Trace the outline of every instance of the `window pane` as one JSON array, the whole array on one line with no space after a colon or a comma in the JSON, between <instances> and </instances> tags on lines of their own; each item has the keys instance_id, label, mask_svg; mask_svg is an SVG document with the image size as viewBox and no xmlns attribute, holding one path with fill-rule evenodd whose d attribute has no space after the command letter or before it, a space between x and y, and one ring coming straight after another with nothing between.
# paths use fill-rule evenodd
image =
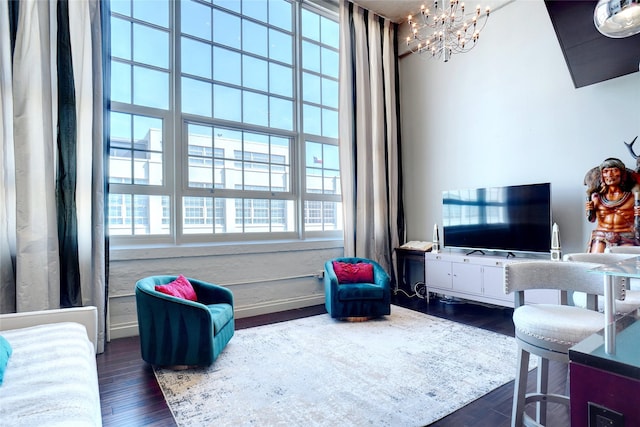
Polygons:
<instances>
[{"instance_id":1,"label":"window pane","mask_svg":"<svg viewBox=\"0 0 640 427\"><path fill-rule=\"evenodd\" d=\"M109 183L118 183L131 184L133 180L133 150L117 149L111 149L109 157Z\"/></svg>"},{"instance_id":2,"label":"window pane","mask_svg":"<svg viewBox=\"0 0 640 427\"><path fill-rule=\"evenodd\" d=\"M152 1L132 1L134 18L168 28L169 22L169 9L167 0L154 0Z\"/></svg>"},{"instance_id":3,"label":"window pane","mask_svg":"<svg viewBox=\"0 0 640 427\"><path fill-rule=\"evenodd\" d=\"M170 210L166 208L169 204L169 196L133 195L133 209L129 209L130 214L129 218L133 231L133 235L166 235L170 234L170 217ZM156 215L158 211L162 215Z\"/></svg>"},{"instance_id":4,"label":"window pane","mask_svg":"<svg viewBox=\"0 0 640 427\"><path fill-rule=\"evenodd\" d=\"M268 55L268 46L267 27L244 19L242 22L243 27L242 40L242 47L244 51L253 53L260 56L267 57Z\"/></svg>"},{"instance_id":5,"label":"window pane","mask_svg":"<svg viewBox=\"0 0 640 427\"><path fill-rule=\"evenodd\" d=\"M340 175L339 171L324 170L324 175L323 190L324 194L333 194L337 195L341 194L341 188Z\"/></svg>"},{"instance_id":6,"label":"window pane","mask_svg":"<svg viewBox=\"0 0 640 427\"><path fill-rule=\"evenodd\" d=\"M334 138L338 138L338 113L336 110L322 109L322 135L327 137Z\"/></svg>"},{"instance_id":7,"label":"window pane","mask_svg":"<svg viewBox=\"0 0 640 427\"><path fill-rule=\"evenodd\" d=\"M292 231L292 226L293 222L290 218L294 216L293 201L257 199L244 199L241 206L238 199L236 203L236 224L238 227L242 226L244 233L271 232L279 232Z\"/></svg>"},{"instance_id":8,"label":"window pane","mask_svg":"<svg viewBox=\"0 0 640 427\"><path fill-rule=\"evenodd\" d=\"M214 63L214 80L237 85L241 85L241 54L223 48L213 47Z\"/></svg>"},{"instance_id":9,"label":"window pane","mask_svg":"<svg viewBox=\"0 0 640 427\"><path fill-rule=\"evenodd\" d=\"M132 95L131 92L131 66L115 61L111 61L111 76L112 80L111 91L111 97L112 101L120 102L130 104Z\"/></svg>"},{"instance_id":10,"label":"window pane","mask_svg":"<svg viewBox=\"0 0 640 427\"><path fill-rule=\"evenodd\" d=\"M303 41L302 46L302 50L303 68L311 71L320 72L320 46L310 43L306 41Z\"/></svg>"},{"instance_id":11,"label":"window pane","mask_svg":"<svg viewBox=\"0 0 640 427\"><path fill-rule=\"evenodd\" d=\"M132 235L132 212L131 208L132 204L132 196L129 194L115 194L109 194L108 201L109 204L108 209L109 214L108 225L109 234L113 236L123 235L128 236Z\"/></svg>"},{"instance_id":12,"label":"window pane","mask_svg":"<svg viewBox=\"0 0 640 427\"><path fill-rule=\"evenodd\" d=\"M168 68L168 33L142 25L134 24L133 28L134 52L134 61L163 68Z\"/></svg>"},{"instance_id":13,"label":"window pane","mask_svg":"<svg viewBox=\"0 0 640 427\"><path fill-rule=\"evenodd\" d=\"M321 41L322 43L338 49L339 45L339 26L337 22L332 20L325 17L320 17L321 33Z\"/></svg>"},{"instance_id":14,"label":"window pane","mask_svg":"<svg viewBox=\"0 0 640 427\"><path fill-rule=\"evenodd\" d=\"M293 130L293 102L283 99L274 97L270 97L270 108L269 112L270 118L270 126L274 128L286 130Z\"/></svg>"},{"instance_id":15,"label":"window pane","mask_svg":"<svg viewBox=\"0 0 640 427\"><path fill-rule=\"evenodd\" d=\"M264 126L269 126L269 108L268 97L265 95L255 93L247 91L243 91L243 121L246 123Z\"/></svg>"},{"instance_id":16,"label":"window pane","mask_svg":"<svg viewBox=\"0 0 640 427\"><path fill-rule=\"evenodd\" d=\"M170 201L169 196L152 196L136 194L109 194L109 234L116 236L163 235L170 234L170 222L171 222L169 205Z\"/></svg>"},{"instance_id":17,"label":"window pane","mask_svg":"<svg viewBox=\"0 0 640 427\"><path fill-rule=\"evenodd\" d=\"M321 135L321 110L320 108L308 105L303 105L303 124L304 132L310 134Z\"/></svg>"},{"instance_id":18,"label":"window pane","mask_svg":"<svg viewBox=\"0 0 640 427\"><path fill-rule=\"evenodd\" d=\"M130 147L132 139L132 130L131 115L115 112L111 112L110 117L110 128L111 146Z\"/></svg>"},{"instance_id":19,"label":"window pane","mask_svg":"<svg viewBox=\"0 0 640 427\"><path fill-rule=\"evenodd\" d=\"M321 79L319 76L305 72L303 75L303 100L309 102L320 104L321 102Z\"/></svg>"},{"instance_id":20,"label":"window pane","mask_svg":"<svg viewBox=\"0 0 640 427\"><path fill-rule=\"evenodd\" d=\"M289 182L290 171L289 167L285 166L272 166L271 170L270 183L270 190L274 192L286 192L290 191Z\"/></svg>"},{"instance_id":21,"label":"window pane","mask_svg":"<svg viewBox=\"0 0 640 427\"><path fill-rule=\"evenodd\" d=\"M282 0L269 0L269 22L270 24L281 28L290 32L292 28L292 6L289 2Z\"/></svg>"},{"instance_id":22,"label":"window pane","mask_svg":"<svg viewBox=\"0 0 640 427\"><path fill-rule=\"evenodd\" d=\"M182 111L186 113L210 117L212 112L211 89L211 84L197 80L184 77L182 79Z\"/></svg>"},{"instance_id":23,"label":"window pane","mask_svg":"<svg viewBox=\"0 0 640 427\"><path fill-rule=\"evenodd\" d=\"M306 166L317 166L323 164L323 159L322 144L308 141L307 140L305 148L306 160L305 162Z\"/></svg>"},{"instance_id":24,"label":"window pane","mask_svg":"<svg viewBox=\"0 0 640 427\"><path fill-rule=\"evenodd\" d=\"M113 17L111 20L111 56L131 60L131 23L128 21Z\"/></svg>"},{"instance_id":25,"label":"window pane","mask_svg":"<svg viewBox=\"0 0 640 427\"><path fill-rule=\"evenodd\" d=\"M267 20L267 0L242 0L242 11L244 15L249 16L261 21L266 22Z\"/></svg>"},{"instance_id":26,"label":"window pane","mask_svg":"<svg viewBox=\"0 0 640 427\"><path fill-rule=\"evenodd\" d=\"M295 206L293 201L289 200L271 200L271 232L286 232L295 231Z\"/></svg>"},{"instance_id":27,"label":"window pane","mask_svg":"<svg viewBox=\"0 0 640 427\"><path fill-rule=\"evenodd\" d=\"M208 126L203 126L189 123L188 128L188 147L190 155L193 152L191 147L197 147L197 152L202 147L209 149L213 148L213 129Z\"/></svg>"},{"instance_id":28,"label":"window pane","mask_svg":"<svg viewBox=\"0 0 640 427\"><path fill-rule=\"evenodd\" d=\"M339 68L339 57L338 52L325 48L321 48L322 58L322 73L331 77L338 78Z\"/></svg>"},{"instance_id":29,"label":"window pane","mask_svg":"<svg viewBox=\"0 0 640 427\"><path fill-rule=\"evenodd\" d=\"M114 183L153 185L163 185L163 146L162 142L163 124L161 119L149 117L119 113L111 113L111 125L109 182Z\"/></svg>"},{"instance_id":30,"label":"window pane","mask_svg":"<svg viewBox=\"0 0 640 427\"><path fill-rule=\"evenodd\" d=\"M291 140L287 138L277 137L272 136L270 139L271 149L270 148L271 156L270 162L278 164L289 164Z\"/></svg>"},{"instance_id":31,"label":"window pane","mask_svg":"<svg viewBox=\"0 0 640 427\"><path fill-rule=\"evenodd\" d=\"M214 85L214 118L223 119L234 121L241 121L242 115L242 94L240 90L219 85Z\"/></svg>"},{"instance_id":32,"label":"window pane","mask_svg":"<svg viewBox=\"0 0 640 427\"><path fill-rule=\"evenodd\" d=\"M268 62L250 56L244 55L243 58L243 86L266 92L269 89L268 82L269 75L268 70Z\"/></svg>"},{"instance_id":33,"label":"window pane","mask_svg":"<svg viewBox=\"0 0 640 427\"><path fill-rule=\"evenodd\" d=\"M335 169L337 172L339 169L339 148L337 145L323 144L323 161L322 163L324 168Z\"/></svg>"},{"instance_id":34,"label":"window pane","mask_svg":"<svg viewBox=\"0 0 640 427\"><path fill-rule=\"evenodd\" d=\"M162 151L162 119L142 116L133 116L133 135L138 149L147 149L157 151ZM145 146L137 146L141 141Z\"/></svg>"},{"instance_id":35,"label":"window pane","mask_svg":"<svg viewBox=\"0 0 640 427\"><path fill-rule=\"evenodd\" d=\"M269 58L273 60L282 62L291 65L293 64L293 47L291 35L273 29L269 29Z\"/></svg>"},{"instance_id":36,"label":"window pane","mask_svg":"<svg viewBox=\"0 0 640 427\"><path fill-rule=\"evenodd\" d=\"M306 189L307 193L326 194L336 195L340 193L339 156L339 150L337 145L317 143L318 142L307 141L305 145Z\"/></svg>"},{"instance_id":37,"label":"window pane","mask_svg":"<svg viewBox=\"0 0 640 427\"><path fill-rule=\"evenodd\" d=\"M306 9L302 9L302 21L301 25L303 37L318 41L320 40L320 32L319 15L313 12Z\"/></svg>"},{"instance_id":38,"label":"window pane","mask_svg":"<svg viewBox=\"0 0 640 427\"><path fill-rule=\"evenodd\" d=\"M243 145L243 139L242 132L219 128L214 129L214 146L217 153L219 153L218 157L224 159L222 164L216 164L215 177L216 188L235 189L242 189L242 162L237 162L233 160L243 156L237 156L236 153L242 153Z\"/></svg>"},{"instance_id":39,"label":"window pane","mask_svg":"<svg viewBox=\"0 0 640 427\"><path fill-rule=\"evenodd\" d=\"M158 119L140 116L133 116L134 146L134 184L163 185L162 131L162 121Z\"/></svg>"},{"instance_id":40,"label":"window pane","mask_svg":"<svg viewBox=\"0 0 640 427\"><path fill-rule=\"evenodd\" d=\"M182 51L182 72L211 79L212 74L212 57L211 46L208 44L200 42L184 37L182 37L182 43L181 47Z\"/></svg>"},{"instance_id":41,"label":"window pane","mask_svg":"<svg viewBox=\"0 0 640 427\"><path fill-rule=\"evenodd\" d=\"M240 18L219 10L213 9L213 41L227 46L241 49L241 23Z\"/></svg>"},{"instance_id":42,"label":"window pane","mask_svg":"<svg viewBox=\"0 0 640 427\"><path fill-rule=\"evenodd\" d=\"M110 8L112 13L117 13L122 14L127 16L131 16L131 0L110 0Z\"/></svg>"},{"instance_id":43,"label":"window pane","mask_svg":"<svg viewBox=\"0 0 640 427\"><path fill-rule=\"evenodd\" d=\"M269 89L270 93L276 94L288 97L293 97L293 84L292 69L288 67L279 65L274 63L269 63Z\"/></svg>"},{"instance_id":44,"label":"window pane","mask_svg":"<svg viewBox=\"0 0 640 427\"><path fill-rule=\"evenodd\" d=\"M215 217L213 198L209 197L183 197L183 232L186 234L210 234L214 233Z\"/></svg>"},{"instance_id":45,"label":"window pane","mask_svg":"<svg viewBox=\"0 0 640 427\"><path fill-rule=\"evenodd\" d=\"M342 204L338 202L322 201L305 201L304 214L305 229L308 231L338 231L343 229L342 220Z\"/></svg>"},{"instance_id":46,"label":"window pane","mask_svg":"<svg viewBox=\"0 0 640 427\"><path fill-rule=\"evenodd\" d=\"M134 154L134 184L162 185L162 157L161 153L143 152L136 151Z\"/></svg>"},{"instance_id":47,"label":"window pane","mask_svg":"<svg viewBox=\"0 0 640 427\"><path fill-rule=\"evenodd\" d=\"M325 106L332 107L338 109L338 81L324 78L322 80L322 102Z\"/></svg>"},{"instance_id":48,"label":"window pane","mask_svg":"<svg viewBox=\"0 0 640 427\"><path fill-rule=\"evenodd\" d=\"M134 69L134 104L162 109L169 109L168 88L168 82L169 78L168 73L135 66Z\"/></svg>"},{"instance_id":49,"label":"window pane","mask_svg":"<svg viewBox=\"0 0 640 427\"><path fill-rule=\"evenodd\" d=\"M188 34L210 41L212 40L212 30L211 9L194 1L188 0L182 0L181 5L181 30L183 34Z\"/></svg>"}]
</instances>

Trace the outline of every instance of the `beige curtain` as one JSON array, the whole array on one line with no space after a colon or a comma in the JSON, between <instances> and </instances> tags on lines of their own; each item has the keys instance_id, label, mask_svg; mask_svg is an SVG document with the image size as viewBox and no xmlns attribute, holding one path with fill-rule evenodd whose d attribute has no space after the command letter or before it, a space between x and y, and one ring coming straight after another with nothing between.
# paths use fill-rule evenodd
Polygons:
<instances>
[{"instance_id":1,"label":"beige curtain","mask_svg":"<svg viewBox=\"0 0 640 427\"><path fill-rule=\"evenodd\" d=\"M377 260L388 272L393 270L393 249L404 242L404 224L398 124L397 79L396 25L345 0L340 1L340 121L339 126L341 173L345 224L344 249L345 256L357 256Z\"/></svg>"},{"instance_id":2,"label":"beige curtain","mask_svg":"<svg viewBox=\"0 0 640 427\"><path fill-rule=\"evenodd\" d=\"M102 48L100 2L96 0L80 0L65 2L37 0L24 0L18 3L17 20L13 20L7 0L0 0L0 141L2 169L0 180L0 229L2 236L0 247L0 312L19 312L57 308L63 305L93 305L99 308L99 352L104 350L105 318L105 269L103 127ZM67 254L65 245L61 244L61 228L74 250ZM76 176L71 189L62 187L62 183L71 173ZM66 190L68 201L62 213L60 197ZM12 52L10 28L14 28L15 44ZM73 70L61 70L60 64L66 62ZM72 218L72 222L61 227L61 220ZM74 274L67 274L69 264L74 264Z\"/></svg>"}]
</instances>

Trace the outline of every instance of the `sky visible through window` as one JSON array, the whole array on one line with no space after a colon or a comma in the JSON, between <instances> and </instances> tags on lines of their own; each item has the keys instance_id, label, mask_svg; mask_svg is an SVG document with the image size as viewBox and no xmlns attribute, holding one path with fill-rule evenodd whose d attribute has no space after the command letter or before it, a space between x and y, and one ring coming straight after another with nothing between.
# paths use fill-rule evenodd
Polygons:
<instances>
[{"instance_id":1,"label":"sky visible through window","mask_svg":"<svg viewBox=\"0 0 640 427\"><path fill-rule=\"evenodd\" d=\"M203 0L111 0L112 101L109 180L110 186L109 225L113 236L170 236L225 233L287 233L336 231L342 228L341 212L338 138L338 18L286 0L207 1ZM299 225L297 209L303 212L303 221Z\"/></svg>"}]
</instances>

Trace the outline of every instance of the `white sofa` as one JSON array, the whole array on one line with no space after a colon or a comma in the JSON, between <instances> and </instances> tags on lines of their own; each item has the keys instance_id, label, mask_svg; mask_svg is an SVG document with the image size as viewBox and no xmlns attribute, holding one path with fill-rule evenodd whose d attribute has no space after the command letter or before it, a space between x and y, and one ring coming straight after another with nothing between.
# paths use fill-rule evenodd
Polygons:
<instances>
[{"instance_id":1,"label":"white sofa","mask_svg":"<svg viewBox=\"0 0 640 427\"><path fill-rule=\"evenodd\" d=\"M12 353L6 366L3 383L0 387L0 426L101 426L102 422L95 353L97 346L97 311L95 307L74 308L0 315L0 333L11 345Z\"/></svg>"}]
</instances>

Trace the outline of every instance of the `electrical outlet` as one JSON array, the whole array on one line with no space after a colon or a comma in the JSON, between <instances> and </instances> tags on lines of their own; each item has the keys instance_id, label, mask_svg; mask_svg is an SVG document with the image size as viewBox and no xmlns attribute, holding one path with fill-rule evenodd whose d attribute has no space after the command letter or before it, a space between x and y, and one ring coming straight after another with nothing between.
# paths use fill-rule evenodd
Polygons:
<instances>
[{"instance_id":1,"label":"electrical outlet","mask_svg":"<svg viewBox=\"0 0 640 427\"><path fill-rule=\"evenodd\" d=\"M624 415L622 414L592 402L588 402L589 423L589 427L624 427Z\"/></svg>"}]
</instances>

